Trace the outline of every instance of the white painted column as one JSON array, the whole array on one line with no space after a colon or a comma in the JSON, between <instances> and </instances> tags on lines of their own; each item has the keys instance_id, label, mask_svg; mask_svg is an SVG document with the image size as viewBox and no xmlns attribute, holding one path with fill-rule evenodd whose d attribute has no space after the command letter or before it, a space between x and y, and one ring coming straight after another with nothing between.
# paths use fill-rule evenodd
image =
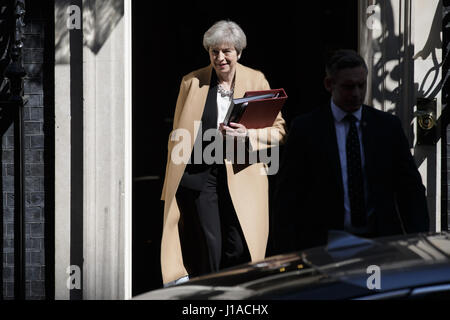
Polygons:
<instances>
[{"instance_id":1,"label":"white painted column","mask_svg":"<svg viewBox=\"0 0 450 320\"><path fill-rule=\"evenodd\" d=\"M414 81L416 88L417 97L436 98L437 106L436 119L440 119L442 112L442 104L440 83L442 78L442 69L440 65L442 62L442 1L438 0L428 0L426 1L412 1L414 22L413 26L414 54ZM437 232L441 231L441 181L442 177L441 170L441 140L440 138L435 146L419 146L416 151L417 155L428 160L423 162L419 169L427 184L427 196L429 209L432 214L431 221L432 230Z\"/></svg>"},{"instance_id":2,"label":"white painted column","mask_svg":"<svg viewBox=\"0 0 450 320\"><path fill-rule=\"evenodd\" d=\"M125 156L125 170L124 187L123 202L124 206L123 210L124 214L123 220L123 226L121 242L121 250L123 250L123 259L121 274L123 274L123 283L120 284L123 289L123 298L128 300L132 298L132 184L133 180L132 171L132 95L132 5L131 0L124 0L124 7L125 39L125 61L124 65L125 71Z\"/></svg>"},{"instance_id":3,"label":"white painted column","mask_svg":"<svg viewBox=\"0 0 450 320\"><path fill-rule=\"evenodd\" d=\"M71 104L70 97L70 54L69 31L66 26L67 17L66 12L66 1L55 1L55 300L70 300L70 292L67 286L67 280L69 276L66 272L68 267L70 267L70 241L71 213L70 209L71 177L71 113L70 108Z\"/></svg>"},{"instance_id":4,"label":"white painted column","mask_svg":"<svg viewBox=\"0 0 450 320\"><path fill-rule=\"evenodd\" d=\"M83 299L127 299L131 297L131 144L131 2L124 1L125 10L123 15L100 2L90 2L90 6L85 6L83 11L85 44L83 53L84 59L83 67L84 77L84 160L84 266ZM102 21L110 21L115 19L118 21L105 31ZM97 32L107 32L106 36L98 35Z\"/></svg>"}]
</instances>

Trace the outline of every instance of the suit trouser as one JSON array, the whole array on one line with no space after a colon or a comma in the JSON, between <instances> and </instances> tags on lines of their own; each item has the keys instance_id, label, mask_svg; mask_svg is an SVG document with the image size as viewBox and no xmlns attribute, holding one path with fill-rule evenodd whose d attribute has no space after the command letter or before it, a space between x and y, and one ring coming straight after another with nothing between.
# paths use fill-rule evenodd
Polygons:
<instances>
[{"instance_id":1,"label":"suit trouser","mask_svg":"<svg viewBox=\"0 0 450 320\"><path fill-rule=\"evenodd\" d=\"M181 214L180 238L182 246L185 265L190 275L195 276L217 271L220 269L236 265L251 260L244 238L227 186L226 171L224 165L213 165L206 181L201 191L195 190L180 186L177 192L176 197Z\"/></svg>"}]
</instances>

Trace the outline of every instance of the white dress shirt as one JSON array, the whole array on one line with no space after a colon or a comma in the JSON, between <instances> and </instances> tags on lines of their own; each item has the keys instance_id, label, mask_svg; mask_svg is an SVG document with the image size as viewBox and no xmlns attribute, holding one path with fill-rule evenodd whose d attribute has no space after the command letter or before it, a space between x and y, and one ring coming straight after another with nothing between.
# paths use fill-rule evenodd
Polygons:
<instances>
[{"instance_id":1,"label":"white dress shirt","mask_svg":"<svg viewBox=\"0 0 450 320\"><path fill-rule=\"evenodd\" d=\"M230 106L232 97L227 97L229 96L222 97L222 96L218 91L217 96L217 128L219 128L220 122L221 124L224 120Z\"/></svg>"}]
</instances>

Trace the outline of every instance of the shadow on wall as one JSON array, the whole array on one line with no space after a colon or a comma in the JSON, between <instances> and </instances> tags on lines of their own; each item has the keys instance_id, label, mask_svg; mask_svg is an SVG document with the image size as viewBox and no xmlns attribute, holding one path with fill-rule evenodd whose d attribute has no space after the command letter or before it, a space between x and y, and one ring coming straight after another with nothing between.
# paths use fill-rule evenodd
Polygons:
<instances>
[{"instance_id":1,"label":"shadow on wall","mask_svg":"<svg viewBox=\"0 0 450 320\"><path fill-rule=\"evenodd\" d=\"M434 45L430 45L430 50L428 47L428 40L425 46L423 55L428 56L431 54L433 55L433 61L435 61L436 68L432 68L428 71L424 80L434 71L437 75L439 71L439 67L442 67L442 72L441 81L431 93L430 92L432 85L425 94L429 93L430 98L436 97L437 93L443 89L441 88L449 88L450 84L450 74L449 63L450 43L448 38L450 33L450 6L446 6L441 13L436 12L435 18L432 29L442 27L442 29L446 43L442 46L443 50L443 58L441 64L437 64L435 50L438 46ZM449 99L449 90L442 90L442 114L438 121L438 127L442 128L440 133L445 134L450 120L450 111L448 107ZM433 41L437 42L440 41L439 33L436 30L437 38ZM442 14L442 19L438 14ZM425 48L429 50L425 52Z\"/></svg>"},{"instance_id":2,"label":"shadow on wall","mask_svg":"<svg viewBox=\"0 0 450 320\"><path fill-rule=\"evenodd\" d=\"M444 63L447 58L448 54L446 56L440 64L437 60L437 55L436 53L437 49L442 49L442 42L440 37L442 25L442 6L437 6L429 36L423 48L412 58L415 60L419 58L426 59L431 55L433 62L433 66L427 72L421 83L417 93L418 97L431 99L435 98L442 89L443 85L443 80L437 83L440 69ZM434 74L433 79L430 85L426 88L425 86L428 78L432 74Z\"/></svg>"},{"instance_id":3,"label":"shadow on wall","mask_svg":"<svg viewBox=\"0 0 450 320\"><path fill-rule=\"evenodd\" d=\"M442 25L442 6L437 6L429 36L423 48L414 57L414 43L398 52L391 50L384 50L384 48L394 48L399 47L399 44L404 43L404 34L396 35L391 31L395 29L394 24L394 13L390 2L388 0L382 8L382 33L378 38L373 40L373 46L374 52L381 52L382 56L376 62L373 67L373 99L382 104L382 100L390 102L395 105L395 109L386 110L387 112L399 114L404 108L408 108L412 119L413 113L413 105L405 106L403 99L403 91L407 85L402 78L405 68L411 68L408 70L414 70L414 60L421 58L425 60L431 55L434 63L420 83L414 83L414 98L427 98L431 99L435 98L442 89L443 85L443 81L438 82L439 71L443 63L437 62L437 50L442 48L442 43L440 37L440 32ZM392 90L384 90L383 83L389 78L401 85ZM391 71L387 71L386 68L391 63L398 63ZM428 79L433 73L433 79L429 85Z\"/></svg>"},{"instance_id":4,"label":"shadow on wall","mask_svg":"<svg viewBox=\"0 0 450 320\"><path fill-rule=\"evenodd\" d=\"M404 82L413 79L403 79L403 71L408 67L412 70L413 64L412 55L414 51L414 45L411 44L398 51L387 49L401 47L401 44L404 43L404 34L395 35L394 11L389 0L381 7L381 34L372 41L373 51L377 53L381 53L381 55L373 58L379 58L374 62L373 69L373 80L372 90L373 100L384 106L389 105L396 106L393 108L383 110L390 113L400 114L401 110L405 110L405 102L403 99L404 95L402 91L408 88L408 83ZM400 85L392 90L386 89L384 84L390 80ZM413 109L411 105L409 112L412 119ZM395 64L395 67L389 71L389 65Z\"/></svg>"},{"instance_id":5,"label":"shadow on wall","mask_svg":"<svg viewBox=\"0 0 450 320\"><path fill-rule=\"evenodd\" d=\"M442 64L438 60L438 51L442 48L441 33L443 12L441 4L437 5L427 39L422 48L415 48L414 42L407 38L413 35L412 24L404 22L405 18L401 17L404 29L397 34L393 31L397 29L394 9L391 1L385 1L381 7L381 28L379 37L374 37L371 43L375 57L368 60L373 62L372 87L372 98L375 103L385 106L385 111L398 115L406 125L405 129L411 147L415 147L413 143L414 131L413 125L414 109L418 98L434 99L442 92L443 102L447 93L442 91L444 83L448 79L448 75L443 75L443 80L439 79L441 67L446 63L448 56L448 51L443 58ZM427 187L427 195L438 195L436 165L438 152L436 143L441 140L443 144L442 149L443 155L447 154L446 129L449 120L448 111L445 107L437 123L434 145L430 145L423 148L416 148L414 154L415 162L420 167L425 164L427 174L424 182ZM421 67L426 65L418 59L432 61L431 67L423 73L423 77L419 79L413 75L420 70L415 70L415 61L419 62ZM437 210L435 199L429 198L428 203L430 212ZM442 171L442 182L447 184L446 170ZM401 11L409 9L402 6ZM392 82L396 88L389 87ZM440 190L446 195L448 191ZM433 217L431 221L437 222ZM414 55L415 49L418 53Z\"/></svg>"},{"instance_id":6,"label":"shadow on wall","mask_svg":"<svg viewBox=\"0 0 450 320\"><path fill-rule=\"evenodd\" d=\"M424 98L431 99L436 98L443 87L443 80L439 81L439 71L447 58L446 56L440 64L437 58L437 50L442 49L442 42L440 37L440 33L442 26L442 6L437 6L428 38L423 48L414 56L414 43L402 46L407 43L404 38L412 33L411 25L408 25L409 30L398 35L395 34L394 11L390 1L386 1L384 6L381 7L382 29L380 36L372 40L373 52L382 54L374 57L372 94L373 100L382 105L391 105L395 107L385 110L385 111L399 115L406 116L406 119L413 119L414 108L417 98ZM414 61L420 58L424 60L431 56L434 64L426 73L423 79L419 83L414 81ZM399 85L393 89L387 89L384 84L389 80ZM412 146L413 127L408 128L408 135ZM416 159L420 165L425 159ZM398 48L402 48L397 51L387 49L390 48ZM389 71L389 65L395 64L393 69ZM438 119L438 124L441 124L442 119ZM436 139L441 139L440 132ZM409 88L413 88L412 92ZM428 80L432 77L431 81Z\"/></svg>"},{"instance_id":7,"label":"shadow on wall","mask_svg":"<svg viewBox=\"0 0 450 320\"><path fill-rule=\"evenodd\" d=\"M124 9L123 0L104 0L100 1L88 0L83 2L82 14L83 24L83 45L91 50L94 54L98 53L124 15ZM66 64L70 63L69 32L67 25L69 19L77 19L77 15L76 11L70 11L71 0L55 0L55 60L56 64Z\"/></svg>"}]
</instances>

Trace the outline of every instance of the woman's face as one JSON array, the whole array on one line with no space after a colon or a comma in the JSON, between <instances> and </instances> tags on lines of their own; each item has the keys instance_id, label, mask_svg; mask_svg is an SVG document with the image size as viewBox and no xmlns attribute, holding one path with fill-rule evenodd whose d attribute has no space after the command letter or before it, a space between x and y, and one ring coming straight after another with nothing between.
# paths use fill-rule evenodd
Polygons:
<instances>
[{"instance_id":1,"label":"woman's face","mask_svg":"<svg viewBox=\"0 0 450 320\"><path fill-rule=\"evenodd\" d=\"M235 68L238 60L240 56L237 52L233 45L224 44L209 48L209 52L211 63L219 77L229 75L234 75Z\"/></svg>"}]
</instances>

